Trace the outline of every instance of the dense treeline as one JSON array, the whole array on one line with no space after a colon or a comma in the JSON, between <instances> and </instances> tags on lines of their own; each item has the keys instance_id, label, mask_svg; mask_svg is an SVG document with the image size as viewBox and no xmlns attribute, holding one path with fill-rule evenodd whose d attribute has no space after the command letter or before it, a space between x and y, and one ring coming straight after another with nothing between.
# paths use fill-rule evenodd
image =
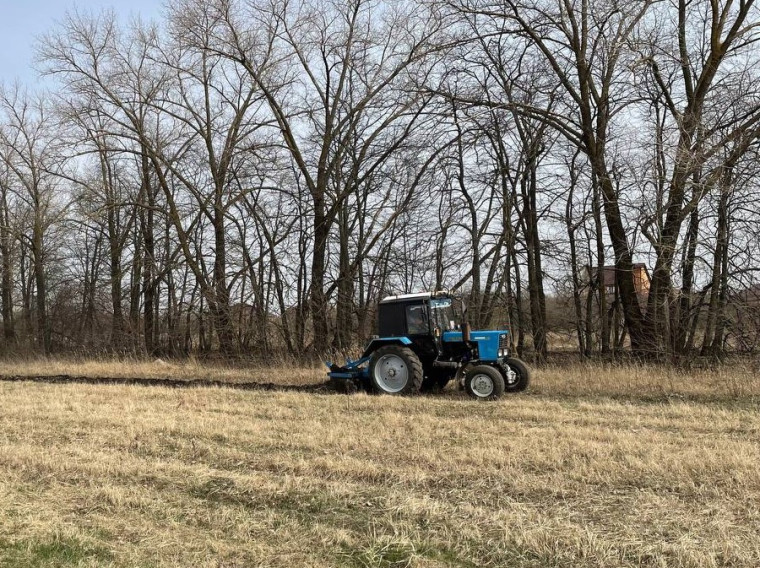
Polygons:
<instances>
[{"instance_id":1,"label":"dense treeline","mask_svg":"<svg viewBox=\"0 0 760 568\"><path fill-rule=\"evenodd\" d=\"M447 288L464 293L473 326L511 325L517 348L544 357L548 349L573 345L583 357L625 348L647 355L722 354L727 348L754 349L758 339L756 271L760 212L756 180L760 134L759 15L753 1L483 0L181 0L168 6L161 23L121 22L111 13L74 13L39 41L39 65L52 88L43 92L6 84L0 95L0 247L4 351L99 351L182 354L193 352L298 356L348 349L373 332L376 300L388 293ZM646 264L652 280L647 294L633 279L637 262Z\"/></svg>"}]
</instances>

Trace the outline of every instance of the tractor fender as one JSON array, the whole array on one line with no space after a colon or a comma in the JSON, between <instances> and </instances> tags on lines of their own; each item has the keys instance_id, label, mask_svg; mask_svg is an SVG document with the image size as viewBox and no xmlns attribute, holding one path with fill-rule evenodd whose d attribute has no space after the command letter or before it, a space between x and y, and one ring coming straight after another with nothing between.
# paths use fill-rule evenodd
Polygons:
<instances>
[{"instance_id":1,"label":"tractor fender","mask_svg":"<svg viewBox=\"0 0 760 568\"><path fill-rule=\"evenodd\" d=\"M362 359L371 355L374 351L383 346L393 344L408 346L412 344L412 341L407 337L403 336L399 337L373 338L366 347L362 355Z\"/></svg>"}]
</instances>

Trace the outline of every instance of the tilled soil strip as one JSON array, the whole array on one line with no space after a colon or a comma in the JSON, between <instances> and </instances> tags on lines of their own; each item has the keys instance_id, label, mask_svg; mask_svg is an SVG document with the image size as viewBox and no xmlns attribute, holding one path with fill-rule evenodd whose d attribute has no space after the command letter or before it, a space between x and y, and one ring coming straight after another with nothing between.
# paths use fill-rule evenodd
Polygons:
<instances>
[{"instance_id":1,"label":"tilled soil strip","mask_svg":"<svg viewBox=\"0 0 760 568\"><path fill-rule=\"evenodd\" d=\"M186 380L154 378L93 377L69 375L32 376L0 375L0 382L27 382L53 384L119 385L129 385L151 387L180 388L223 388L254 391L277 391L327 393L335 392L328 383L303 385L283 385L271 383L243 382L229 382L214 380Z\"/></svg>"}]
</instances>

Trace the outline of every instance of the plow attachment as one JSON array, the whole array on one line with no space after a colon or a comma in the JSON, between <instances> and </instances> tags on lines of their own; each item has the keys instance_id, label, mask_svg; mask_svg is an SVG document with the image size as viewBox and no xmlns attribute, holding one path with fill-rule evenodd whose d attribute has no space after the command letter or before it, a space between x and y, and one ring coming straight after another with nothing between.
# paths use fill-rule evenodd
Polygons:
<instances>
[{"instance_id":1,"label":"plow attachment","mask_svg":"<svg viewBox=\"0 0 760 568\"><path fill-rule=\"evenodd\" d=\"M329 370L327 374L331 385L336 390L340 392L351 393L365 388L368 383L369 376L368 367L364 365L369 361L370 357L368 356L355 361L347 360L346 364L342 366L328 362L325 363Z\"/></svg>"}]
</instances>

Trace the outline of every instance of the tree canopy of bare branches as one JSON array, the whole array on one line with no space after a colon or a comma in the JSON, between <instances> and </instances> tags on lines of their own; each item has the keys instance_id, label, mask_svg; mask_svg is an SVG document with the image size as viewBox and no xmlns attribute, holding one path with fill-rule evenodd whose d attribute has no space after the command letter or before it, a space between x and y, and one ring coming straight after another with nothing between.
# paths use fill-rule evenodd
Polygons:
<instances>
[{"instance_id":1,"label":"tree canopy of bare branches","mask_svg":"<svg viewBox=\"0 0 760 568\"><path fill-rule=\"evenodd\" d=\"M643 356L680 358L698 350L707 355L758 348L758 208L756 171L760 118L758 11L754 1L482 0L328 0L182 0L167 7L160 22L122 21L113 13L72 12L39 41L39 58L48 90L5 84L0 92L0 239L2 350L54 351L83 350L176 355L217 352L230 356L325 356L331 351L351 351L373 332L375 302L388 293L447 287L464 295L473 325L510 327L514 348L543 360L551 350L573 349L583 357L629 350Z\"/></svg>"}]
</instances>

